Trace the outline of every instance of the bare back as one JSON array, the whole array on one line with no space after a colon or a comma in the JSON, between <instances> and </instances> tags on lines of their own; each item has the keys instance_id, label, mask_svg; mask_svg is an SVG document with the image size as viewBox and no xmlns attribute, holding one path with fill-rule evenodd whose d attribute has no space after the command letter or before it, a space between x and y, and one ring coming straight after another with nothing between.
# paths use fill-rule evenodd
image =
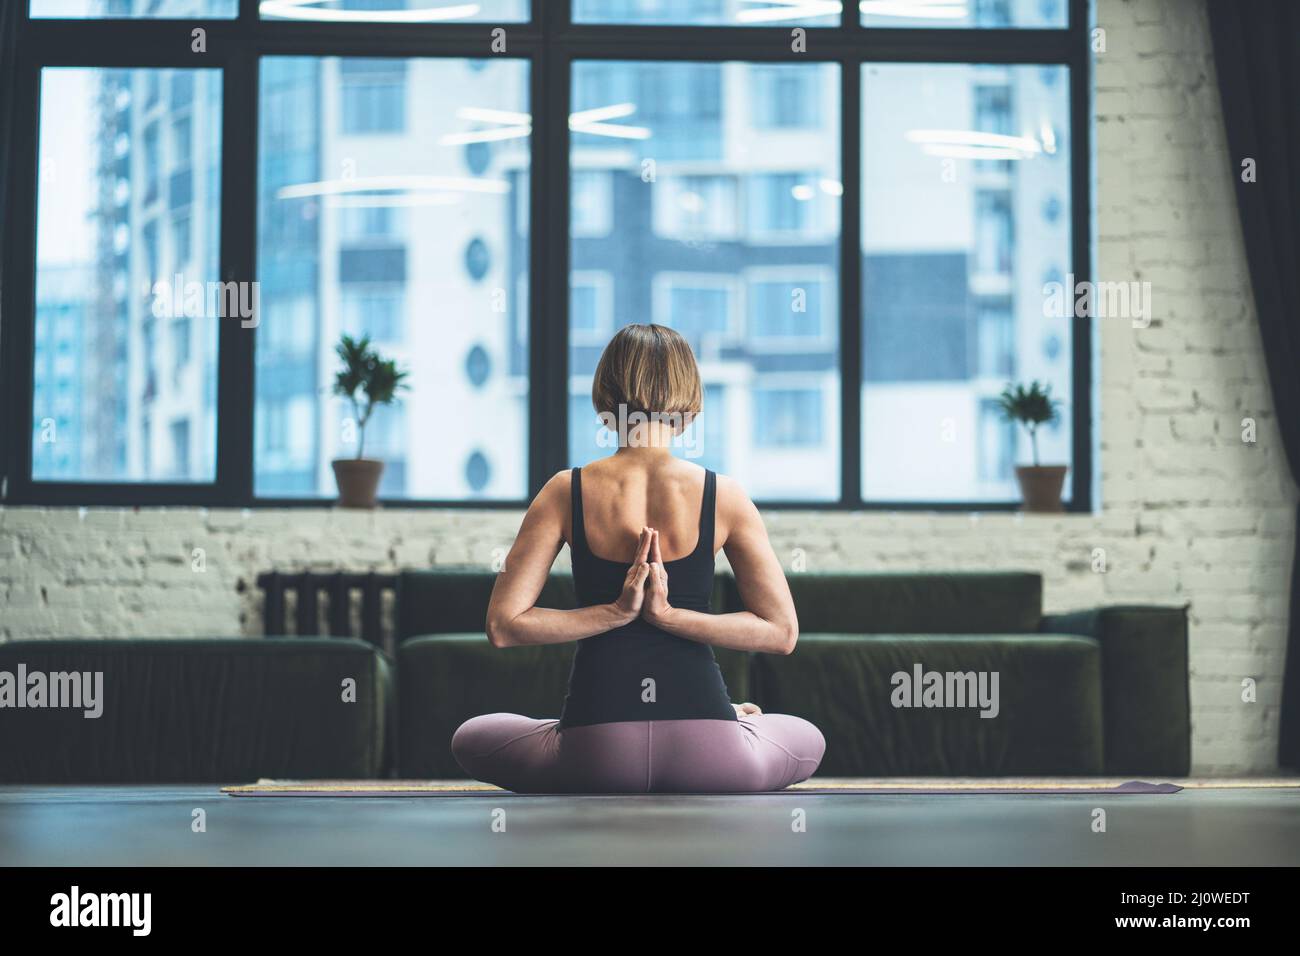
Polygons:
<instances>
[{"instance_id":1,"label":"bare back","mask_svg":"<svg viewBox=\"0 0 1300 956\"><path fill-rule=\"evenodd\" d=\"M613 455L584 466L582 470L585 531L589 548L596 555L613 561L631 562L642 527L652 527L659 530L663 559L671 562L692 553L698 544L700 512L705 480L705 469L698 465L670 456ZM726 540L720 526L708 548L715 554ZM572 543L572 516L565 527L565 541Z\"/></svg>"}]
</instances>

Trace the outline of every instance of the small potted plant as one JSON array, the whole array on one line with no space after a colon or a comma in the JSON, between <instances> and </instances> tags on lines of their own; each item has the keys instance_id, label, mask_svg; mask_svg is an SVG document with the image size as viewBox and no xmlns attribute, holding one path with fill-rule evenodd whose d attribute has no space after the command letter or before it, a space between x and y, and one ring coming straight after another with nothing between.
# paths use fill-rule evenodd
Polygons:
<instances>
[{"instance_id":1,"label":"small potted plant","mask_svg":"<svg viewBox=\"0 0 1300 956\"><path fill-rule=\"evenodd\" d=\"M333 393L351 401L357 432L357 455L353 458L332 460L332 465L339 491L339 505L351 508L375 508L377 490L384 467L384 461L364 458L364 439L366 426L376 407L392 403L398 391L407 387L403 381L409 373L398 369L394 361L382 358L371 346L368 335L356 340L344 333L336 347L341 366L336 375Z\"/></svg>"},{"instance_id":2,"label":"small potted plant","mask_svg":"<svg viewBox=\"0 0 1300 956\"><path fill-rule=\"evenodd\" d=\"M1006 420L1020 423L1028 432L1031 444L1033 464L1017 466L1015 470L1023 501L1023 511L1039 513L1057 513L1063 511L1061 496L1068 465L1040 465L1037 444L1037 430L1041 425L1055 422L1059 416L1060 400L1052 398L1050 386L1034 381L1028 386L1007 384L999 399L999 404Z\"/></svg>"}]
</instances>

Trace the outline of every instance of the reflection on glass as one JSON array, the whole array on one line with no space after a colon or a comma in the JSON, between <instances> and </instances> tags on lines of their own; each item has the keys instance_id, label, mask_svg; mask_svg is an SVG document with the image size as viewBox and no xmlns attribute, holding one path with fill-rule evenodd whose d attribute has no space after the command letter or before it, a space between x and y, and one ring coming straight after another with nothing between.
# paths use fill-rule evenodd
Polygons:
<instances>
[{"instance_id":1,"label":"reflection on glass","mask_svg":"<svg viewBox=\"0 0 1300 956\"><path fill-rule=\"evenodd\" d=\"M1045 317L1044 285L1064 281L1071 259L1068 75L1065 66L896 65L863 67L863 284L862 493L866 499L956 501L1013 499L1017 496L1013 466L1028 461L1027 439L1002 419L994 401L1008 380L1048 382L1057 397L1069 400L1072 368L1070 320ZM1071 440L1068 403L1058 426L1039 432L1042 463L1069 463Z\"/></svg>"},{"instance_id":2,"label":"reflection on glass","mask_svg":"<svg viewBox=\"0 0 1300 956\"><path fill-rule=\"evenodd\" d=\"M678 453L737 478L758 498L826 500L839 497L838 249L840 196L838 67L829 64L669 63L581 61L573 69L570 316L570 458L577 466L609 452L612 436L598 425L590 401L591 380L601 349L613 331L625 324L655 322L674 327L691 342L706 382L705 410Z\"/></svg>"},{"instance_id":3,"label":"reflection on glass","mask_svg":"<svg viewBox=\"0 0 1300 956\"><path fill-rule=\"evenodd\" d=\"M653 25L697 25L776 26L786 24L810 26L837 26L841 18L841 3L837 0L573 0L573 21L577 23L611 23Z\"/></svg>"},{"instance_id":4,"label":"reflection on glass","mask_svg":"<svg viewBox=\"0 0 1300 956\"><path fill-rule=\"evenodd\" d=\"M341 334L367 335L382 352L412 372L398 405L378 408L365 433L365 454L386 461L380 494L392 498L523 498L526 494L527 402L527 302L528 238L526 197L531 127L527 64L516 60L269 57L262 60L259 246L261 321L256 334L255 489L261 496L333 496L336 492L330 460L357 453L350 406L330 393L336 365L334 347Z\"/></svg>"},{"instance_id":5,"label":"reflection on glass","mask_svg":"<svg viewBox=\"0 0 1300 956\"><path fill-rule=\"evenodd\" d=\"M439 23L474 22L517 22L529 19L529 0L260 0L259 9L262 18L339 22Z\"/></svg>"},{"instance_id":6,"label":"reflection on glass","mask_svg":"<svg viewBox=\"0 0 1300 956\"><path fill-rule=\"evenodd\" d=\"M774 26L789 24L824 27L840 25L843 6L840 0L573 0L573 22L655 25ZM872 27L1009 28L1025 27L1054 28L1067 26L1066 0L859 0L858 9L862 24Z\"/></svg>"},{"instance_id":7,"label":"reflection on glass","mask_svg":"<svg viewBox=\"0 0 1300 956\"><path fill-rule=\"evenodd\" d=\"M983 28L1063 28L1067 26L1067 0L861 0L859 7L862 24L869 27L950 28L972 27Z\"/></svg>"},{"instance_id":8,"label":"reflection on glass","mask_svg":"<svg viewBox=\"0 0 1300 956\"><path fill-rule=\"evenodd\" d=\"M232 18L238 16L238 0L31 0L30 15L34 18L181 18L195 17Z\"/></svg>"},{"instance_id":9,"label":"reflection on glass","mask_svg":"<svg viewBox=\"0 0 1300 956\"><path fill-rule=\"evenodd\" d=\"M33 415L33 479L75 481L211 481L214 476L216 363L219 318L224 300L218 295L221 134L221 75L214 70L47 68L42 73L41 97Z\"/></svg>"}]
</instances>

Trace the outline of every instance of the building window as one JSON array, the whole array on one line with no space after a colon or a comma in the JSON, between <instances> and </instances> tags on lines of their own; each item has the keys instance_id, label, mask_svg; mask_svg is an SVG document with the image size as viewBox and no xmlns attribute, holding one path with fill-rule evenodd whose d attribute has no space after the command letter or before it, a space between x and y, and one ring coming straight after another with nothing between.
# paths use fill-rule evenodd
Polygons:
<instances>
[{"instance_id":1,"label":"building window","mask_svg":"<svg viewBox=\"0 0 1300 956\"><path fill-rule=\"evenodd\" d=\"M752 67L750 92L754 127L761 129L783 129L816 128L820 123L821 100L816 90L808 87L821 79L814 73L790 69L784 66L769 66L757 65Z\"/></svg>"},{"instance_id":2,"label":"building window","mask_svg":"<svg viewBox=\"0 0 1300 956\"><path fill-rule=\"evenodd\" d=\"M686 240L736 239L739 234L739 203L737 178L730 175L675 175L665 178L654 189L654 230L656 235L671 239Z\"/></svg>"},{"instance_id":3,"label":"building window","mask_svg":"<svg viewBox=\"0 0 1300 956\"><path fill-rule=\"evenodd\" d=\"M1014 222L1011 211L1011 198L1006 192L982 190L976 193L976 239L974 252L975 272L987 275L1009 275L1013 267L1014 233Z\"/></svg>"},{"instance_id":4,"label":"building window","mask_svg":"<svg viewBox=\"0 0 1300 956\"><path fill-rule=\"evenodd\" d=\"M822 441L822 408L823 396L820 390L807 388L760 387L754 391L754 421L753 438L755 445L765 448L816 448Z\"/></svg>"},{"instance_id":5,"label":"building window","mask_svg":"<svg viewBox=\"0 0 1300 956\"><path fill-rule=\"evenodd\" d=\"M749 273L748 298L749 335L756 345L771 348L792 348L825 347L827 342L833 340L834 306L833 277L829 273L755 269Z\"/></svg>"},{"instance_id":6,"label":"building window","mask_svg":"<svg viewBox=\"0 0 1300 956\"><path fill-rule=\"evenodd\" d=\"M400 238L402 233L399 223L402 208L382 205L346 205L341 208L340 230L342 239L355 244L371 241L382 241Z\"/></svg>"},{"instance_id":7,"label":"building window","mask_svg":"<svg viewBox=\"0 0 1300 956\"><path fill-rule=\"evenodd\" d=\"M591 343L602 346L612 333L614 304L613 277L608 273L595 271L573 272L570 278L570 333L574 340Z\"/></svg>"},{"instance_id":8,"label":"building window","mask_svg":"<svg viewBox=\"0 0 1300 956\"><path fill-rule=\"evenodd\" d=\"M405 61L384 59L343 59L338 62L340 81L339 95L341 107L340 129L343 135L401 134L405 127L407 70Z\"/></svg>"},{"instance_id":9,"label":"building window","mask_svg":"<svg viewBox=\"0 0 1300 956\"><path fill-rule=\"evenodd\" d=\"M173 169L180 170L188 170L191 164L193 127L189 117L184 117L174 122L172 127L173 135Z\"/></svg>"},{"instance_id":10,"label":"building window","mask_svg":"<svg viewBox=\"0 0 1300 956\"><path fill-rule=\"evenodd\" d=\"M378 346L392 346L400 344L404 339L405 283L351 283L342 286L340 290L343 330L354 337L369 336Z\"/></svg>"},{"instance_id":11,"label":"building window","mask_svg":"<svg viewBox=\"0 0 1300 956\"><path fill-rule=\"evenodd\" d=\"M593 171L577 170L573 176L571 194L571 232L574 236L591 237L607 236L610 232L613 220L613 198L611 173L604 171Z\"/></svg>"},{"instance_id":12,"label":"building window","mask_svg":"<svg viewBox=\"0 0 1300 956\"><path fill-rule=\"evenodd\" d=\"M716 352L728 340L738 336L737 320L738 289L736 280L732 276L701 273L661 273L654 277L653 309L654 321L680 332L691 345L698 359Z\"/></svg>"},{"instance_id":13,"label":"building window","mask_svg":"<svg viewBox=\"0 0 1300 956\"><path fill-rule=\"evenodd\" d=\"M192 223L189 214L181 214L175 216L172 221L172 252L175 266L182 270L189 265L192 253L191 234Z\"/></svg>"},{"instance_id":14,"label":"building window","mask_svg":"<svg viewBox=\"0 0 1300 956\"><path fill-rule=\"evenodd\" d=\"M818 215L819 209L818 197L825 192L819 188L818 176L796 172L756 173L749 178L749 232L755 239L798 240L817 237L819 230Z\"/></svg>"}]
</instances>

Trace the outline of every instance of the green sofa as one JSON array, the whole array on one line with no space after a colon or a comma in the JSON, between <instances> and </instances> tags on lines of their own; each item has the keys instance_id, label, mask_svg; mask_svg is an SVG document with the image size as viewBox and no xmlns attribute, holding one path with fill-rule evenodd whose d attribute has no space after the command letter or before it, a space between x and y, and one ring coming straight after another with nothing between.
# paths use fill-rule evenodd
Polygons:
<instances>
[{"instance_id":1,"label":"green sofa","mask_svg":"<svg viewBox=\"0 0 1300 956\"><path fill-rule=\"evenodd\" d=\"M718 651L717 657L732 698L813 720L828 740L822 776L1085 774L1160 777L1186 775L1190 762L1186 608L1116 607L1045 617L1041 612L1041 580L1036 574L992 574L792 575L789 579L800 619L801 641L789 657ZM248 782L261 778L463 777L448 748L454 729L471 716L497 711L559 716L575 646L494 649L482 629L495 575L477 569L407 572L396 579L397 666L371 644L350 638L304 637L19 641L0 644L0 699L7 673L103 673L102 716L88 719L76 708L0 707L0 783ZM948 674L949 706L928 707L921 689L904 695L899 676L912 677ZM562 609L575 604L571 576L550 578L539 603ZM712 607L719 613L743 608L734 580L719 574ZM980 676L989 692L996 673L998 694L977 700ZM343 699L346 680L354 681L354 700Z\"/></svg>"},{"instance_id":2,"label":"green sofa","mask_svg":"<svg viewBox=\"0 0 1300 956\"><path fill-rule=\"evenodd\" d=\"M819 772L825 776L1097 774L1172 776L1187 774L1190 763L1186 609L1181 607L1115 607L1064 615L1041 614L1041 577L1031 573L908 574L797 574L789 577L802 632L795 653L786 657L719 651L717 656L734 701L752 700L767 711L796 714L814 722L825 734L828 749ZM463 777L448 748L459 723L477 714L506 710L537 717L559 716L573 651L572 645L494 650L483 637L483 619L494 576L483 571L437 571L401 574L397 599L398 672L400 676L400 776L416 778ZM915 679L919 666L922 687L930 673L941 675L950 696L931 699L950 706L928 706L921 691L903 692L901 674ZM539 602L545 607L573 607L572 578L553 574ZM719 574L714 611L743 610L735 581ZM988 705L997 673L996 709L956 695L983 674Z\"/></svg>"},{"instance_id":3,"label":"green sofa","mask_svg":"<svg viewBox=\"0 0 1300 956\"><path fill-rule=\"evenodd\" d=\"M307 638L18 641L0 644L0 676L25 674L103 674L99 717L86 717L86 707L6 707L0 711L0 783L81 783L250 782L262 777L310 779L373 777L385 774L393 702L391 664L383 654L358 639Z\"/></svg>"}]
</instances>

